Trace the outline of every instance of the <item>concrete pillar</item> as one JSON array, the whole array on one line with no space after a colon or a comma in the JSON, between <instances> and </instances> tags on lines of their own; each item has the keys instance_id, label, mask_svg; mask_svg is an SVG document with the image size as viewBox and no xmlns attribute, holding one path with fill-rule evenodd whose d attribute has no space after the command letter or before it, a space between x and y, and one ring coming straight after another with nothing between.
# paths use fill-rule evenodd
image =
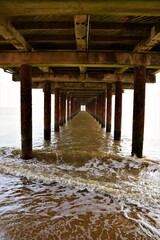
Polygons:
<instances>
[{"instance_id":1,"label":"concrete pillar","mask_svg":"<svg viewBox=\"0 0 160 240\"><path fill-rule=\"evenodd\" d=\"M118 81L115 84L115 119L114 124L115 124L114 128L115 126L114 133L114 140L120 140L121 136L121 127L122 111L122 83Z\"/></svg>"},{"instance_id":2,"label":"concrete pillar","mask_svg":"<svg viewBox=\"0 0 160 240\"><path fill-rule=\"evenodd\" d=\"M132 155L134 155L134 153L137 157L142 158L143 150L143 142L144 128L144 124L145 104L145 93L146 73L146 68L143 66L136 66L135 69L134 88L134 97L133 116L133 123L132 142Z\"/></svg>"},{"instance_id":3,"label":"concrete pillar","mask_svg":"<svg viewBox=\"0 0 160 240\"><path fill-rule=\"evenodd\" d=\"M46 82L44 88L44 139L46 140L50 140L51 138L51 84L50 82Z\"/></svg>"},{"instance_id":4,"label":"concrete pillar","mask_svg":"<svg viewBox=\"0 0 160 240\"><path fill-rule=\"evenodd\" d=\"M24 159L31 159L32 157L32 67L29 65L21 65L19 75L20 75L21 89L21 146L22 144L21 157Z\"/></svg>"},{"instance_id":5,"label":"concrete pillar","mask_svg":"<svg viewBox=\"0 0 160 240\"><path fill-rule=\"evenodd\" d=\"M111 132L111 124L112 110L112 85L111 83L107 85L107 112L106 121L107 119L106 128L106 132Z\"/></svg>"},{"instance_id":6,"label":"concrete pillar","mask_svg":"<svg viewBox=\"0 0 160 240\"><path fill-rule=\"evenodd\" d=\"M57 88L55 90L55 131L58 132L59 130L59 104L60 90L61 89Z\"/></svg>"}]
</instances>

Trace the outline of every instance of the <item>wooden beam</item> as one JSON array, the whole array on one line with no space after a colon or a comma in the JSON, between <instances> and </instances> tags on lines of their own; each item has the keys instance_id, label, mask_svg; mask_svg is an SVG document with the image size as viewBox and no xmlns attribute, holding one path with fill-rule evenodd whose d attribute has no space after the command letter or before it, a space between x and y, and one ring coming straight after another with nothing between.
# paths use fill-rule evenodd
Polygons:
<instances>
[{"instance_id":1,"label":"wooden beam","mask_svg":"<svg viewBox=\"0 0 160 240\"><path fill-rule=\"evenodd\" d=\"M45 66L40 66L38 67L42 72L50 74L50 73L54 73L53 72L49 67Z\"/></svg>"},{"instance_id":2,"label":"wooden beam","mask_svg":"<svg viewBox=\"0 0 160 240\"><path fill-rule=\"evenodd\" d=\"M2 17L0 17L0 35L8 42L13 45L16 49L21 50L27 51L31 51L34 49L31 46L24 38L14 27L9 21ZM39 67L41 71L45 72L49 72L49 68L47 67Z\"/></svg>"},{"instance_id":3,"label":"wooden beam","mask_svg":"<svg viewBox=\"0 0 160 240\"><path fill-rule=\"evenodd\" d=\"M133 52L146 52L152 49L155 45L159 44L160 40L160 29L159 24L157 24L153 26L152 27L148 35L149 35L147 39L146 40L141 42L134 48ZM118 70L117 69L117 73L124 73L128 68L127 66L126 68L122 68Z\"/></svg>"},{"instance_id":4,"label":"wooden beam","mask_svg":"<svg viewBox=\"0 0 160 240\"><path fill-rule=\"evenodd\" d=\"M93 75L93 73L91 78L90 75L86 74L85 75L83 79L81 77L81 73L80 75L68 74L42 74L35 76L32 77L32 82L43 82L47 80L47 81L58 82L65 82L63 83L70 82L78 82L76 81L83 82L101 82L112 83L117 81L118 80L123 83L128 83L133 84L134 82L134 75L132 74L118 74L101 73L101 74L96 75L98 74ZM155 83L155 75L149 74L147 76L147 82L150 83ZM14 79L17 79L18 81L16 74L14 75Z\"/></svg>"},{"instance_id":5,"label":"wooden beam","mask_svg":"<svg viewBox=\"0 0 160 240\"><path fill-rule=\"evenodd\" d=\"M0 67L11 66L20 66L20 64L30 64L34 66L42 66L75 67L85 66L88 67L112 67L116 68L125 67L133 67L133 65L139 65L139 64L147 66L151 68L159 68L160 64L160 60L159 53L133 53L127 52L123 53L119 52L94 52L94 51L86 53L78 53L74 51L45 51L23 52L10 52L0 52Z\"/></svg>"},{"instance_id":6,"label":"wooden beam","mask_svg":"<svg viewBox=\"0 0 160 240\"><path fill-rule=\"evenodd\" d=\"M159 44L160 40L160 26L158 25L154 25L151 29L151 30L147 39L144 41L140 43L135 47L134 52L145 52L151 50L155 45Z\"/></svg>"},{"instance_id":7,"label":"wooden beam","mask_svg":"<svg viewBox=\"0 0 160 240\"><path fill-rule=\"evenodd\" d=\"M89 34L90 17L89 15L75 15L74 18L74 22L75 34L77 49L79 51L86 51L88 50Z\"/></svg>"},{"instance_id":8,"label":"wooden beam","mask_svg":"<svg viewBox=\"0 0 160 240\"><path fill-rule=\"evenodd\" d=\"M13 0L0 0L0 14L4 16L21 16L28 15L32 16L37 15L51 15L55 14L64 15L69 14L73 15L78 14L89 14L87 13L93 14L107 15L136 16L160 16L160 5L158 0L151 0L153 1L147 0L123 0L123 5L121 1L113 0L108 1L100 0L99 1L87 0L86 1L82 0L75 1L73 0L66 1L58 0L53 1L49 0L42 1L32 0L22 0L24 1L16 0L13 2Z\"/></svg>"},{"instance_id":9,"label":"wooden beam","mask_svg":"<svg viewBox=\"0 0 160 240\"><path fill-rule=\"evenodd\" d=\"M32 49L32 48L23 37L12 25L10 22L2 17L0 17L0 35L7 41L15 47L16 49L21 50L31 51Z\"/></svg>"}]
</instances>

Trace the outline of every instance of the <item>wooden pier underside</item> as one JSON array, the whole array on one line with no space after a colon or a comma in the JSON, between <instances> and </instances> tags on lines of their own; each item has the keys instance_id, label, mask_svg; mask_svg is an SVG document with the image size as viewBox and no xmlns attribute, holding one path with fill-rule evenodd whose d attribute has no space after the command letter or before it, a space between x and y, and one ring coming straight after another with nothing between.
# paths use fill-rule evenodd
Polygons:
<instances>
[{"instance_id":1,"label":"wooden pier underside","mask_svg":"<svg viewBox=\"0 0 160 240\"><path fill-rule=\"evenodd\" d=\"M96 100L103 94L107 95L107 89L110 89L108 94L115 94L117 81L122 89L134 89L135 75L135 69L140 66L145 68L145 81L149 83L155 83L155 73L160 72L160 1L156 0L142 0L136 1L130 0L116 1L118 0L106 1L102 0L98 1L91 0L65 1L41 0L43 1L32 0L0 0L0 67L12 73L14 81L20 81L23 76L19 74L21 66L32 66L32 88L43 88L46 93L46 86L51 86L47 91L61 95L62 91L66 99L74 100L68 103L67 109L76 109L75 100L81 105L86 105L93 101L92 107L97 105ZM50 129L50 116L46 121L46 132ZM110 131L110 123L111 119L108 119L108 131ZM50 96L46 95L46 99L49 98L46 102L50 102ZM68 119L74 115L72 110ZM110 118L111 109L109 109L108 117ZM58 121L58 113L56 112L56 121ZM98 111L95 106L94 112ZM48 81L51 85L46 85ZM57 124L55 128L60 128ZM56 101L59 101L57 96Z\"/></svg>"},{"instance_id":2,"label":"wooden pier underside","mask_svg":"<svg viewBox=\"0 0 160 240\"><path fill-rule=\"evenodd\" d=\"M120 80L123 84L123 89L133 88L134 82L134 67L138 65L144 65L147 69L147 82L155 82L155 78L154 74L160 69L159 45L160 37L160 5L159 1L122 1L124 2L114 0L110 1L79 1L56 1L46 0L42 1L18 0L13 1L9 0L1 0L0 4L0 67L1 67L13 73L13 79L19 82L19 69L22 64L27 64L32 65L32 82L34 88L39 87L44 88L46 81L51 81L52 94L55 90L56 84L66 83L71 83L71 89L76 89L74 96L80 99L83 103L87 103L91 98L85 90L82 99L80 96L85 84L90 84L90 90L88 86L88 92L93 93L92 99L99 93L101 82L101 91L107 91L107 83L114 83ZM72 91L63 85L63 89L67 95L72 95ZM78 92L77 82L79 86L80 91ZM97 94L95 88L97 82ZM113 91L115 90L113 85Z\"/></svg>"}]
</instances>

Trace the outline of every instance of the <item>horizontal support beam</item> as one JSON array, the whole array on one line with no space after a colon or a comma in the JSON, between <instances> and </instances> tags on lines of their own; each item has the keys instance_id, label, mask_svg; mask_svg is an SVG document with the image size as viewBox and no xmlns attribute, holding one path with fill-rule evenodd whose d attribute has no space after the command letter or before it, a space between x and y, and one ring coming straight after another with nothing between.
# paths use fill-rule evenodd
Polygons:
<instances>
[{"instance_id":1,"label":"horizontal support beam","mask_svg":"<svg viewBox=\"0 0 160 240\"><path fill-rule=\"evenodd\" d=\"M84 67L118 67L132 67L135 65L142 65L147 66L153 68L160 68L160 53L137 53L123 52L125 53L119 52L92 52L84 53L80 52L80 53L73 51L34 51L32 52L0 52L0 67L13 66L19 66L23 64L29 64L35 66L42 66L77 67L83 66Z\"/></svg>"},{"instance_id":2,"label":"horizontal support beam","mask_svg":"<svg viewBox=\"0 0 160 240\"><path fill-rule=\"evenodd\" d=\"M90 82L54 82L53 84L53 81L51 86L52 88L52 93L54 93L54 91L57 87L58 88L62 89L62 91L72 91L72 90L76 91L80 90L87 91L92 91L96 90L97 91L101 90L102 91L106 90L108 85L106 83ZM45 82L32 82L32 88L44 89ZM133 89L133 84L131 83L123 83L123 89ZM113 93L114 91L114 84L113 86Z\"/></svg>"},{"instance_id":3,"label":"horizontal support beam","mask_svg":"<svg viewBox=\"0 0 160 240\"><path fill-rule=\"evenodd\" d=\"M24 1L16 0L9 0L0 0L0 14L4 16L18 16L31 15L29 16L38 15L50 15L57 14L61 15L70 14L74 15L79 14L95 14L108 15L137 16L141 15L146 16L160 16L160 5L158 0L151 0L153 1L147 0L123 0L123 5L121 1L113 0L107 1L101 0L97 1L89 0L83 1L85 0L76 0L78 1L71 0L67 1L57 0L54 1L50 0L43 1L31 0L22 0Z\"/></svg>"},{"instance_id":4,"label":"horizontal support beam","mask_svg":"<svg viewBox=\"0 0 160 240\"><path fill-rule=\"evenodd\" d=\"M105 73L102 73L98 74L92 74L92 77L91 77L87 74L85 74L82 80L81 75L67 74L41 74L38 76L32 76L32 82L40 82L49 81L56 82L60 82L60 81L64 83L67 82L76 82L77 84L77 81L82 82L82 84L86 82L85 81L94 83L95 82L99 82L112 83L118 81L122 82L123 83L129 83L133 84L134 82L134 75L132 74L113 74ZM147 82L150 83L155 83L155 75L147 75ZM14 75L13 76L14 80L18 80L18 76Z\"/></svg>"}]
</instances>

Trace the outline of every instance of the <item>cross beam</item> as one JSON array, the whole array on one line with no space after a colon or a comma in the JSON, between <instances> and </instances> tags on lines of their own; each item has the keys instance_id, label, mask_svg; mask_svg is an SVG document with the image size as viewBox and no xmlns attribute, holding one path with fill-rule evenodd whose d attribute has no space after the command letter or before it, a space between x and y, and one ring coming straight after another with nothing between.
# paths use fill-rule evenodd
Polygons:
<instances>
[{"instance_id":1,"label":"cross beam","mask_svg":"<svg viewBox=\"0 0 160 240\"><path fill-rule=\"evenodd\" d=\"M32 51L33 49L32 47L24 38L14 27L9 21L2 17L0 17L0 35L8 42L13 45L16 49L26 51ZM43 72L48 72L51 70L48 67L44 66L38 68Z\"/></svg>"},{"instance_id":2,"label":"cross beam","mask_svg":"<svg viewBox=\"0 0 160 240\"><path fill-rule=\"evenodd\" d=\"M127 16L141 16L139 15L148 16L160 16L160 5L158 0L152 0L152 2L149 0L123 0L123 2L115 0L106 1L102 0L97 1L93 0L79 0L75 1L73 0L65 1L59 0L51 1L53 0L40 1L34 0L30 1L26 0L21 1L19 0L4 0L0 0L0 14L4 16L21 16L28 15L32 16L37 15L51 15L55 14L64 15L68 14L72 15L79 14L89 14L87 13L98 15L116 15Z\"/></svg>"},{"instance_id":3,"label":"cross beam","mask_svg":"<svg viewBox=\"0 0 160 240\"><path fill-rule=\"evenodd\" d=\"M112 83L118 81L122 82L123 83L129 83L133 84L134 82L134 75L132 74L114 74L106 73L102 73L100 74L95 74L95 77L92 73L92 77L91 77L87 74L86 73L85 78L81 79L81 75L67 74L42 74L34 76L33 74L32 78L32 82L42 82L46 81L59 82L73 82L77 83L77 81L80 82L91 82L100 83L98 82L107 83ZM150 83L154 83L155 81L155 75L148 74L147 77L147 82ZM14 81L15 81L19 80L17 75L13 75Z\"/></svg>"},{"instance_id":4,"label":"cross beam","mask_svg":"<svg viewBox=\"0 0 160 240\"><path fill-rule=\"evenodd\" d=\"M52 66L77 67L81 66L92 67L119 67L133 67L133 65L142 65L147 66L151 68L156 68L155 69L160 67L160 57L159 53L132 53L128 52L122 53L118 52L98 52L78 53L74 51L36 51L32 52L0 52L0 67L7 66L19 66L23 64L29 64L35 66Z\"/></svg>"}]
</instances>

